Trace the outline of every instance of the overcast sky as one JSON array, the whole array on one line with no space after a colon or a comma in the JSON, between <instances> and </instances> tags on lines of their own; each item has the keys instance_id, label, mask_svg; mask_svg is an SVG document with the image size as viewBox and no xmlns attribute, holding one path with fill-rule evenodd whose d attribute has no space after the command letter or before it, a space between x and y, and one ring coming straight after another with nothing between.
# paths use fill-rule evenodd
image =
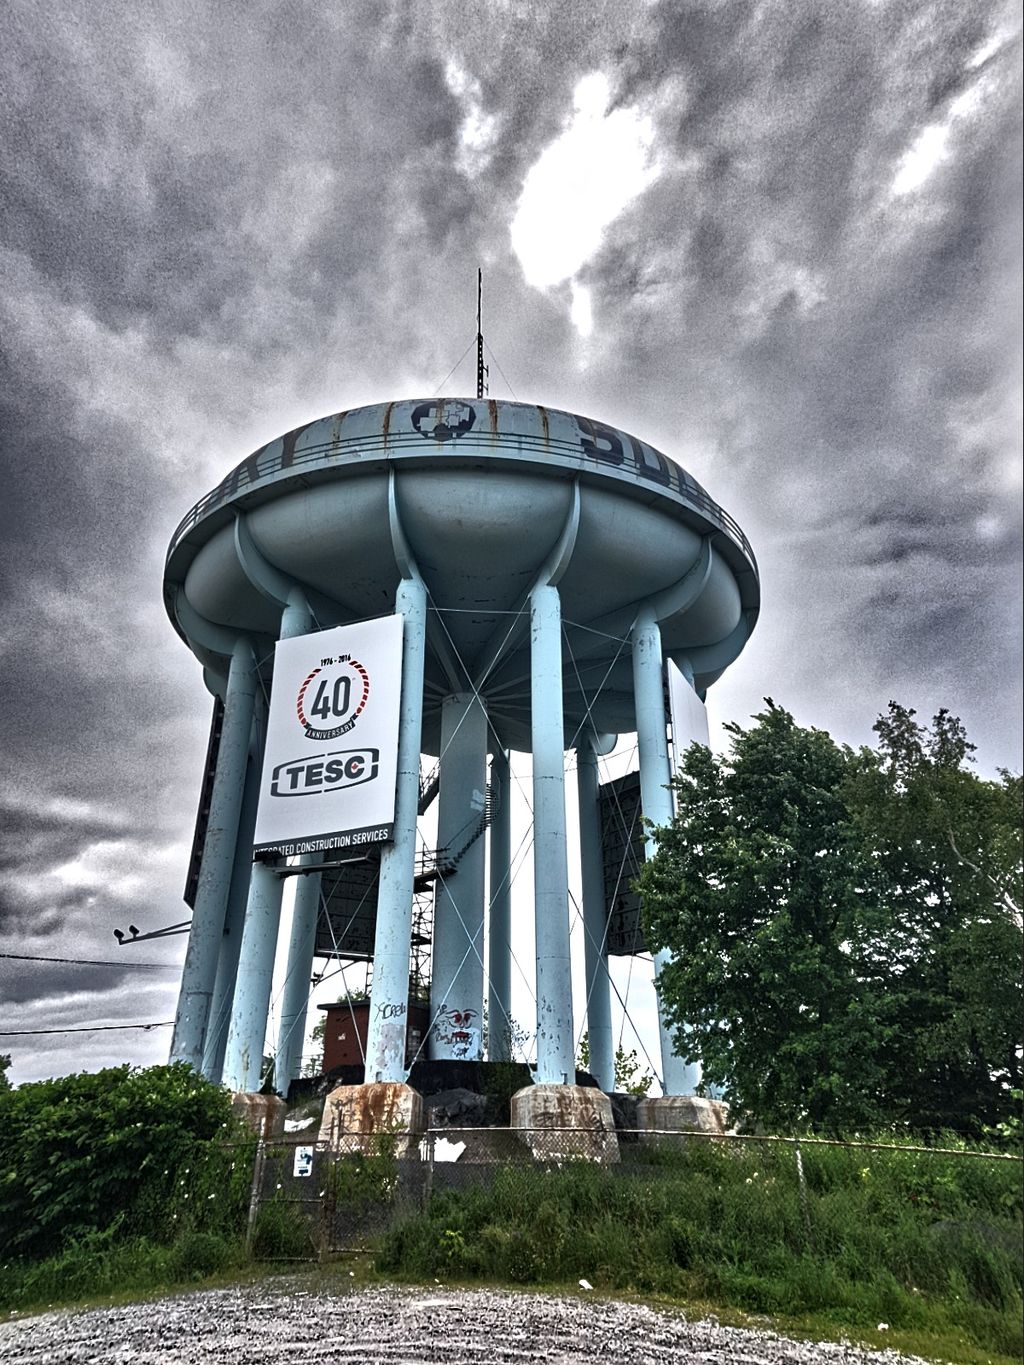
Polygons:
<instances>
[{"instance_id":1,"label":"overcast sky","mask_svg":"<svg viewBox=\"0 0 1024 1365\"><path fill-rule=\"evenodd\" d=\"M156 927L185 918L181 897L210 710L199 668L166 621L160 591L164 551L177 520L246 453L295 424L340 408L435 393L474 335L475 267L484 267L492 393L560 406L626 427L680 460L743 525L761 562L764 608L752 643L710 696L716 722L749 718L765 694L848 743L870 742L873 718L894 697L927 716L943 705L964 717L985 773L1020 767L1020 35L1015 4L851 3L367 3L6 0L0 13L0 400L4 479L0 510L3 724L0 775L0 952L74 959L180 963L183 937L119 951L114 926ZM0 960L0 1029L166 1021L174 1016L176 970ZM165 1061L170 1030L0 1038L16 1081L115 1063ZM471 355L445 391L473 392Z\"/></svg>"}]
</instances>

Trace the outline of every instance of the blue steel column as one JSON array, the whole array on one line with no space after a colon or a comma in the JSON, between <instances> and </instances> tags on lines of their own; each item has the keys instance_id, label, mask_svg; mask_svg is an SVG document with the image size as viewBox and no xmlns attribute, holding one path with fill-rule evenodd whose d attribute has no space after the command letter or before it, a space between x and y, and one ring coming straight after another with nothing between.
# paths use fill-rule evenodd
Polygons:
<instances>
[{"instance_id":1,"label":"blue steel column","mask_svg":"<svg viewBox=\"0 0 1024 1365\"><path fill-rule=\"evenodd\" d=\"M207 1079L219 1084L221 1078L247 903L252 861L252 848L261 777L263 728L255 717L251 741L223 936L221 941L216 978L204 1048L202 1072Z\"/></svg>"},{"instance_id":2,"label":"blue steel column","mask_svg":"<svg viewBox=\"0 0 1024 1365\"><path fill-rule=\"evenodd\" d=\"M493 755L491 765L491 816L489 847L490 867L488 932L488 1060L509 1060L511 1056L510 1016L511 1000L510 892L511 878L511 823L510 818L511 790L509 754L500 749Z\"/></svg>"},{"instance_id":3,"label":"blue steel column","mask_svg":"<svg viewBox=\"0 0 1024 1365\"><path fill-rule=\"evenodd\" d=\"M439 879L435 899L431 987L431 1024L428 1053L432 1060L480 1060L482 1035L485 859L484 821L487 753L487 715L478 697L472 693L454 693L442 701L437 843L439 863L447 855L456 861L453 870Z\"/></svg>"},{"instance_id":4,"label":"blue steel column","mask_svg":"<svg viewBox=\"0 0 1024 1365\"><path fill-rule=\"evenodd\" d=\"M590 1071L602 1089L609 1093L614 1090L614 1053L610 1006L610 984L605 946L606 917L600 819L598 762L593 742L589 735L581 735L577 747L577 785L578 789L587 1008L587 1025Z\"/></svg>"},{"instance_id":5,"label":"blue steel column","mask_svg":"<svg viewBox=\"0 0 1024 1365\"><path fill-rule=\"evenodd\" d=\"M275 1088L286 1096L289 1083L299 1076L311 985L321 887L321 872L314 872L295 878L294 907L289 941L285 982L283 987L275 1062ZM311 855L303 855L301 862Z\"/></svg>"},{"instance_id":6,"label":"blue steel column","mask_svg":"<svg viewBox=\"0 0 1024 1365\"><path fill-rule=\"evenodd\" d=\"M185 1061L200 1071L222 937L239 825L257 681L255 658L249 641L239 638L234 647L228 672L223 722L203 854L170 1051L170 1061Z\"/></svg>"},{"instance_id":7,"label":"blue steel column","mask_svg":"<svg viewBox=\"0 0 1024 1365\"><path fill-rule=\"evenodd\" d=\"M366 1082L406 1080L406 1046L412 913L415 868L427 600L426 587L418 576L403 578L397 591L395 611L404 617L403 634L402 689L400 714L394 840L382 849L374 955L371 1016L368 1027L365 1074Z\"/></svg>"},{"instance_id":8,"label":"blue steel column","mask_svg":"<svg viewBox=\"0 0 1024 1365\"><path fill-rule=\"evenodd\" d=\"M561 623L559 591L551 584L538 584L531 592L531 737L533 762L534 850L537 1006L537 1083L575 1083L568 903L568 882L564 785L564 740L562 694Z\"/></svg>"},{"instance_id":9,"label":"blue steel column","mask_svg":"<svg viewBox=\"0 0 1024 1365\"><path fill-rule=\"evenodd\" d=\"M257 1091L261 1084L261 1070L278 937L284 883L273 865L260 862L252 866L222 1078L224 1086L237 1091ZM300 592L294 591L281 615L280 639L307 633L312 624L309 610Z\"/></svg>"},{"instance_id":10,"label":"blue steel column","mask_svg":"<svg viewBox=\"0 0 1024 1365\"><path fill-rule=\"evenodd\" d=\"M632 632L633 676L641 786L641 806L644 817L660 827L671 824L674 812L670 786L671 778L664 699L664 674L660 630L652 609L644 608L638 616ZM666 1025L659 995L658 1011L664 1093L679 1095L692 1094L699 1080L699 1069L684 1062L674 1054L672 1037ZM672 957L666 949L654 955L655 983L662 968ZM646 857L654 856L658 841L648 832L646 838Z\"/></svg>"},{"instance_id":11,"label":"blue steel column","mask_svg":"<svg viewBox=\"0 0 1024 1365\"><path fill-rule=\"evenodd\" d=\"M291 932L289 941L285 980L283 985L275 1063L275 1087L286 1097L289 1083L299 1075L304 1040L321 891L321 874L317 872L294 878L295 889ZM312 617L304 597L294 592L282 616L281 639L308 633L313 627ZM321 860L321 855L304 855L298 859L300 865Z\"/></svg>"}]
</instances>

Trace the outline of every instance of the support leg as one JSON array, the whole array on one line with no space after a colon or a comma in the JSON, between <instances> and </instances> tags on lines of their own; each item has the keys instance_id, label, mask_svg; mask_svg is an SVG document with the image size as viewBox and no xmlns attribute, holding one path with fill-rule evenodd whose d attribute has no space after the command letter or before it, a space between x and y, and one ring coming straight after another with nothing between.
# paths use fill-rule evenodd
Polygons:
<instances>
[{"instance_id":1,"label":"support leg","mask_svg":"<svg viewBox=\"0 0 1024 1365\"><path fill-rule=\"evenodd\" d=\"M429 1054L433 1060L479 1060L482 1053L485 840L483 836L487 753L487 717L481 701L471 692L448 695L442 703L440 777L437 838L439 863L449 858L454 865L437 883L435 901Z\"/></svg>"},{"instance_id":2,"label":"support leg","mask_svg":"<svg viewBox=\"0 0 1024 1365\"><path fill-rule=\"evenodd\" d=\"M633 630L633 674L641 784L641 804L644 817L659 826L670 825L673 816L664 696L664 676L660 630L651 610L645 610L638 618ZM699 1068L685 1063L676 1055L659 996L658 1009L663 1082L666 1095L692 1095L700 1077ZM659 973L672 955L663 949L654 958L656 989ZM646 842L647 857L652 857L657 847L657 840L649 833Z\"/></svg>"},{"instance_id":3,"label":"support leg","mask_svg":"<svg viewBox=\"0 0 1024 1365\"><path fill-rule=\"evenodd\" d=\"M396 596L396 612L404 617L402 677L394 840L382 849L375 942L371 1016L368 1027L365 1081L403 1082L406 1077L406 1044L413 889L415 866L427 598L421 578L403 578Z\"/></svg>"},{"instance_id":4,"label":"support leg","mask_svg":"<svg viewBox=\"0 0 1024 1365\"><path fill-rule=\"evenodd\" d=\"M239 825L257 679L255 660L249 642L241 638L236 644L230 661L225 700L225 710L203 855L170 1052L171 1061L185 1061L200 1071L222 937Z\"/></svg>"},{"instance_id":5,"label":"support leg","mask_svg":"<svg viewBox=\"0 0 1024 1365\"><path fill-rule=\"evenodd\" d=\"M321 886L321 875L318 871L296 878L295 897L285 981L283 988L275 1063L276 1087L286 1098L289 1084L300 1075L314 955Z\"/></svg>"},{"instance_id":6,"label":"support leg","mask_svg":"<svg viewBox=\"0 0 1024 1365\"><path fill-rule=\"evenodd\" d=\"M283 883L274 866L266 863L254 863L252 868L233 1004L223 1070L223 1084L235 1091L255 1091L260 1090L262 1061L280 917Z\"/></svg>"},{"instance_id":7,"label":"support leg","mask_svg":"<svg viewBox=\"0 0 1024 1365\"><path fill-rule=\"evenodd\" d=\"M251 851L258 803L262 756L258 725L254 724L251 748L247 769L241 814L224 929L218 961L217 973L205 1043L202 1069L204 1077L216 1083L221 1081L232 1003L234 995L252 863Z\"/></svg>"},{"instance_id":8,"label":"support leg","mask_svg":"<svg viewBox=\"0 0 1024 1365\"><path fill-rule=\"evenodd\" d=\"M614 1052L610 1007L610 985L605 947L606 918L600 821L598 764L592 740L586 735L581 735L577 750L577 780L579 803L580 838L587 1003L587 1029L590 1071L603 1091L610 1092L614 1089Z\"/></svg>"},{"instance_id":9,"label":"support leg","mask_svg":"<svg viewBox=\"0 0 1024 1365\"><path fill-rule=\"evenodd\" d=\"M510 941L511 823L510 818L511 790L509 754L500 750L492 757L491 768L490 885L488 951L488 1020L489 1028L488 1055L490 1060L511 1060L511 950Z\"/></svg>"},{"instance_id":10,"label":"support leg","mask_svg":"<svg viewBox=\"0 0 1024 1365\"><path fill-rule=\"evenodd\" d=\"M286 1098L291 1080L300 1074L320 900L321 875L318 871L295 879L294 905L275 1056L275 1086ZM307 633L313 629L314 623L304 596L294 590L282 615L280 637L284 639ZM320 855L305 855L298 860L300 864L318 861Z\"/></svg>"},{"instance_id":11,"label":"support leg","mask_svg":"<svg viewBox=\"0 0 1024 1365\"><path fill-rule=\"evenodd\" d=\"M561 618L558 589L542 583L531 592L531 726L533 765L535 907L537 995L537 1083L542 1084L574 1084L575 1071L569 938L568 887L564 785L564 728L562 704Z\"/></svg>"},{"instance_id":12,"label":"support leg","mask_svg":"<svg viewBox=\"0 0 1024 1365\"><path fill-rule=\"evenodd\" d=\"M249 882L249 895L246 907L227 1045L224 1051L223 1082L232 1090L259 1090L263 1078L261 1074L277 947L284 883L268 863L254 863ZM313 626L309 609L301 592L294 588L281 614L280 639L285 640L305 633Z\"/></svg>"}]
</instances>

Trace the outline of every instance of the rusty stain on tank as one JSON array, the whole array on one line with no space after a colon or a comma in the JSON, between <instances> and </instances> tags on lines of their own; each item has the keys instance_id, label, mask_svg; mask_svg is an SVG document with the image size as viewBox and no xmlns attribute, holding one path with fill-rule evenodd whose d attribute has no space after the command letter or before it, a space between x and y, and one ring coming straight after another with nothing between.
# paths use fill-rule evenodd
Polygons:
<instances>
[{"instance_id":1,"label":"rusty stain on tank","mask_svg":"<svg viewBox=\"0 0 1024 1365\"><path fill-rule=\"evenodd\" d=\"M330 447L333 453L337 451L340 443L341 435L341 427L348 413L347 409L334 415L330 439Z\"/></svg>"},{"instance_id":2,"label":"rusty stain on tank","mask_svg":"<svg viewBox=\"0 0 1024 1365\"><path fill-rule=\"evenodd\" d=\"M390 401L386 406L382 425L383 445L387 447L390 431L390 425L392 413L395 403Z\"/></svg>"},{"instance_id":3,"label":"rusty stain on tank","mask_svg":"<svg viewBox=\"0 0 1024 1365\"><path fill-rule=\"evenodd\" d=\"M498 410L496 401L488 398L487 403L491 436L492 441L496 441L498 436Z\"/></svg>"},{"instance_id":4,"label":"rusty stain on tank","mask_svg":"<svg viewBox=\"0 0 1024 1365\"><path fill-rule=\"evenodd\" d=\"M543 433L543 439L546 446L550 443L550 434L549 417L546 408L537 404L537 410L540 415Z\"/></svg>"}]
</instances>

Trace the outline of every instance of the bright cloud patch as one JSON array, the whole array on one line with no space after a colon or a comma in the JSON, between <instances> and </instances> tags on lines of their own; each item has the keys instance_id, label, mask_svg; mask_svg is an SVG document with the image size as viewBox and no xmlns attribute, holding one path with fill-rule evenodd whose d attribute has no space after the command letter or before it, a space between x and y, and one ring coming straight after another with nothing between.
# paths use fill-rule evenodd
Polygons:
<instances>
[{"instance_id":1,"label":"bright cloud patch","mask_svg":"<svg viewBox=\"0 0 1024 1365\"><path fill-rule=\"evenodd\" d=\"M543 151L527 174L511 229L512 245L530 285L544 290L571 278L598 249L607 226L658 176L659 168L652 160L653 123L633 107L608 112L609 82L600 71L584 77L575 88L573 119L565 131ZM589 299L584 306L580 293L575 295L573 314L578 325L589 320Z\"/></svg>"},{"instance_id":2,"label":"bright cloud patch","mask_svg":"<svg viewBox=\"0 0 1024 1365\"><path fill-rule=\"evenodd\" d=\"M891 186L891 191L896 197L913 192L925 183L939 165L949 157L948 139L951 131L956 122L978 112L993 81L983 75L949 104L946 120L925 126L902 157ZM970 70L984 63L991 54L987 50L967 64Z\"/></svg>"},{"instance_id":3,"label":"bright cloud patch","mask_svg":"<svg viewBox=\"0 0 1024 1365\"><path fill-rule=\"evenodd\" d=\"M463 123L460 130L459 167L464 173L471 175L482 169L492 149L497 129L497 121L494 116L486 113L483 108L480 82L472 78L454 60L448 60L445 70L446 84L459 101L464 111Z\"/></svg>"},{"instance_id":4,"label":"bright cloud patch","mask_svg":"<svg viewBox=\"0 0 1024 1365\"><path fill-rule=\"evenodd\" d=\"M573 324L581 337L586 337L591 334L593 327L591 300L591 294L589 289L574 282L572 288L572 297L570 315Z\"/></svg>"},{"instance_id":5,"label":"bright cloud patch","mask_svg":"<svg viewBox=\"0 0 1024 1365\"><path fill-rule=\"evenodd\" d=\"M892 192L897 195L906 194L916 189L926 181L946 154L949 127L932 124L924 129L904 156L892 184Z\"/></svg>"}]
</instances>

